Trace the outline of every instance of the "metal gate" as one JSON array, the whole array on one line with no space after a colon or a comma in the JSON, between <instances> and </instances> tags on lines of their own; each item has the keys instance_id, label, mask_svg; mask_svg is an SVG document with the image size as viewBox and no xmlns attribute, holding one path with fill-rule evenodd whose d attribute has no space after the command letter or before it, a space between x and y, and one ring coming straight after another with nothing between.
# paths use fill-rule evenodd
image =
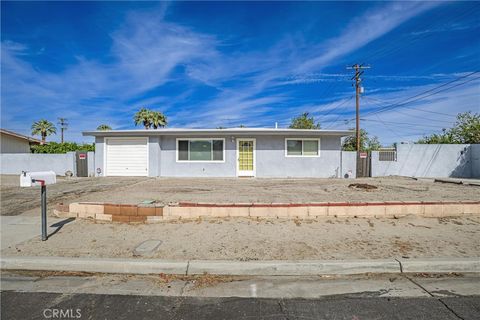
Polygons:
<instances>
[{"instance_id":1,"label":"metal gate","mask_svg":"<svg viewBox=\"0 0 480 320\"><path fill-rule=\"evenodd\" d=\"M88 155L87 151L77 151L76 154L76 176L79 177L88 177Z\"/></svg>"},{"instance_id":2,"label":"metal gate","mask_svg":"<svg viewBox=\"0 0 480 320\"><path fill-rule=\"evenodd\" d=\"M357 152L357 172L356 176L357 178L364 177L370 177L371 175L371 152Z\"/></svg>"}]
</instances>

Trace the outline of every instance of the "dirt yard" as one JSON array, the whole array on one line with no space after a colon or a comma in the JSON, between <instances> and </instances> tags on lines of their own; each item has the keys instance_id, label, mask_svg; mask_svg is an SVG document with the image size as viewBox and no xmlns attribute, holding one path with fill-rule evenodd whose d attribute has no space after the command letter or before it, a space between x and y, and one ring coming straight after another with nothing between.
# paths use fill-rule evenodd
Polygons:
<instances>
[{"instance_id":1,"label":"dirt yard","mask_svg":"<svg viewBox=\"0 0 480 320\"><path fill-rule=\"evenodd\" d=\"M49 204L54 204L60 202L75 202L81 197L90 194L107 191L113 193L120 188L130 187L142 181L148 180L148 178L120 177L110 178L69 178L57 177L57 184L47 186L47 196ZM0 209L1 215L17 215L40 206L40 188L19 188L19 176L7 175L0 175L1 194L0 201Z\"/></svg>"},{"instance_id":2,"label":"dirt yard","mask_svg":"<svg viewBox=\"0 0 480 320\"><path fill-rule=\"evenodd\" d=\"M88 201L123 203L138 203L145 200L153 200L159 203L164 203L184 201L201 202L236 203L255 202L270 203L274 202L283 203L359 201L396 201L421 200L428 201L447 200L452 201L480 199L480 186L433 182L433 179L416 180L411 178L397 177L354 179L259 179L217 178L156 178L111 177L107 178L84 178L62 179L55 185L49 186L47 192L50 203ZM39 189L22 189L18 187L18 176L2 176L1 185L1 215L16 215L39 206ZM353 183L369 184L377 189L359 189L348 186Z\"/></svg>"},{"instance_id":3,"label":"dirt yard","mask_svg":"<svg viewBox=\"0 0 480 320\"><path fill-rule=\"evenodd\" d=\"M175 259L234 259L239 260L302 259L374 259L398 257L414 258L427 257L480 257L480 216L468 216L460 218L422 218L409 216L398 219L337 218L326 218L315 220L260 220L245 218L202 220L135 225L103 223L96 223L84 220L80 220L67 224L47 241L43 242L36 238L3 250L2 255L90 257L133 257L133 249L145 240L162 240L159 250L148 258Z\"/></svg>"}]
</instances>

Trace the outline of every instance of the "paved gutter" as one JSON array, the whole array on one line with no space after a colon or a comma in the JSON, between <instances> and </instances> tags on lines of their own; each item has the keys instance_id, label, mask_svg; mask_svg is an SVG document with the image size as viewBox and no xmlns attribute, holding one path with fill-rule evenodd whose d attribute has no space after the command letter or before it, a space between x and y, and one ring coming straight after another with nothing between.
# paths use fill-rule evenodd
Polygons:
<instances>
[{"instance_id":1,"label":"paved gutter","mask_svg":"<svg viewBox=\"0 0 480 320\"><path fill-rule=\"evenodd\" d=\"M446 259L415 259L349 260L335 260L261 261L209 260L177 260L143 259L91 258L45 257L13 257L0 258L0 265L3 270L37 270L60 271L90 272L136 274L157 274L161 273L191 275L207 273L222 275L279 276L337 275L347 275L369 273L392 273L415 272L442 273L455 272L469 272L476 273L480 272L480 258Z\"/></svg>"}]
</instances>

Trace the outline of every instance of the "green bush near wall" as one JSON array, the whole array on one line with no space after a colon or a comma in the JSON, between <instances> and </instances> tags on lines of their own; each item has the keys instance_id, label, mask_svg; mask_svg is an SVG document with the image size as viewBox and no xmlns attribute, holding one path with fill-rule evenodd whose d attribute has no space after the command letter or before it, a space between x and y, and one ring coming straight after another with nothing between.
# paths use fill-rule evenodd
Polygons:
<instances>
[{"instance_id":1,"label":"green bush near wall","mask_svg":"<svg viewBox=\"0 0 480 320\"><path fill-rule=\"evenodd\" d=\"M95 151L95 144L79 144L72 142L59 143L55 142L50 142L44 145L35 145L31 147L32 153L36 153L59 154L76 151Z\"/></svg>"}]
</instances>

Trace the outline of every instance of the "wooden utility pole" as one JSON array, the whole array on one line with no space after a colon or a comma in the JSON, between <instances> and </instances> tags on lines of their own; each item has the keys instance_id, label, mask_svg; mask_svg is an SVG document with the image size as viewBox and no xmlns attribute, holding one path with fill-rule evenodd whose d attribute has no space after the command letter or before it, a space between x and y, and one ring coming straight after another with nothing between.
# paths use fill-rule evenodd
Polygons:
<instances>
[{"instance_id":1,"label":"wooden utility pole","mask_svg":"<svg viewBox=\"0 0 480 320\"><path fill-rule=\"evenodd\" d=\"M347 69L354 69L355 71L355 75L350 79L355 80L356 102L356 146L357 152L361 151L361 146L360 123L360 94L362 93L361 80L360 76L364 73L363 69L368 69L371 67L357 64L354 65L350 67L347 67Z\"/></svg>"},{"instance_id":2,"label":"wooden utility pole","mask_svg":"<svg viewBox=\"0 0 480 320\"><path fill-rule=\"evenodd\" d=\"M61 143L64 143L64 130L66 130L68 126L67 119L65 118L58 118L58 124L60 125L61 133Z\"/></svg>"}]
</instances>

